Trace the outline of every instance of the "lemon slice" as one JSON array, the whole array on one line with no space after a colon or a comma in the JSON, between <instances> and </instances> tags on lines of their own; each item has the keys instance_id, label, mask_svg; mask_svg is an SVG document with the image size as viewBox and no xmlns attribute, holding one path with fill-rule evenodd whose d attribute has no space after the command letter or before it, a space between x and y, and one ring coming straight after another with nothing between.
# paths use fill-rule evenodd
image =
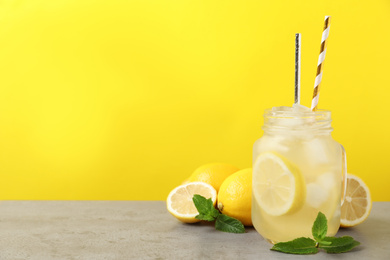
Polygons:
<instances>
[{"instance_id":1,"label":"lemon slice","mask_svg":"<svg viewBox=\"0 0 390 260\"><path fill-rule=\"evenodd\" d=\"M294 212L302 206L305 201L306 193L306 188L303 177L297 167L296 167L285 158L273 152L266 152L259 155L255 162L253 170L253 193L256 200L260 207L268 214L274 216L280 216L285 214Z\"/></svg>"},{"instance_id":2,"label":"lemon slice","mask_svg":"<svg viewBox=\"0 0 390 260\"><path fill-rule=\"evenodd\" d=\"M214 207L216 203L217 194L216 190L210 185L206 183L202 182L191 182L179 186L172 190L169 194L167 200L167 208L170 213L178 219L183 222L188 223L193 223L201 221L194 217L199 214L194 204L192 199L194 194L199 194L207 199L211 197Z\"/></svg>"},{"instance_id":3,"label":"lemon slice","mask_svg":"<svg viewBox=\"0 0 390 260\"><path fill-rule=\"evenodd\" d=\"M369 189L367 185L358 177L348 173L347 179L347 183L346 196L343 204L341 208L341 212L340 227L352 227L360 224L367 219L370 213L372 207L372 203Z\"/></svg>"}]
</instances>

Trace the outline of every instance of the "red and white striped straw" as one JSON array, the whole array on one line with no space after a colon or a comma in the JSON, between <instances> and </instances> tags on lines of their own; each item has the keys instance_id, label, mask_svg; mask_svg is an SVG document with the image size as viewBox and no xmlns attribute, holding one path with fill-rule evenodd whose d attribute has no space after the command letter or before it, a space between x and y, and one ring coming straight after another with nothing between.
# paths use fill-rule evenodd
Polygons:
<instances>
[{"instance_id":1,"label":"red and white striped straw","mask_svg":"<svg viewBox=\"0 0 390 260\"><path fill-rule=\"evenodd\" d=\"M327 41L329 34L330 25L331 17L329 16L325 16L324 28L323 30L321 44L320 52L318 60L317 71L315 80L313 96L311 108L312 112L317 110L318 101L319 101L320 88L322 77L323 66L325 58L326 52Z\"/></svg>"}]
</instances>

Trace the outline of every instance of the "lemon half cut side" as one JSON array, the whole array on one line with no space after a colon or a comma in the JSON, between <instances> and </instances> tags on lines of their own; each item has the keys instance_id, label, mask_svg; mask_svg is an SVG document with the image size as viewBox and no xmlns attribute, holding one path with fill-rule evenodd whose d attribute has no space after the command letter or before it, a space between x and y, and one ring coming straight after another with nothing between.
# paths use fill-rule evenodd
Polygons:
<instances>
[{"instance_id":1,"label":"lemon half cut side","mask_svg":"<svg viewBox=\"0 0 390 260\"><path fill-rule=\"evenodd\" d=\"M179 186L172 190L169 194L167 200L167 208L170 213L175 217L181 221L187 223L193 223L201 221L194 217L199 214L194 204L192 199L195 194L199 194L207 199L211 198L211 199L215 207L217 197L217 193L215 189L210 185L206 183L202 182L191 182Z\"/></svg>"},{"instance_id":2,"label":"lemon half cut side","mask_svg":"<svg viewBox=\"0 0 390 260\"><path fill-rule=\"evenodd\" d=\"M256 160L253 169L253 193L256 200L260 207L268 214L272 216L280 216L294 212L304 204L306 196L306 188L304 179L298 168L281 155L273 152L266 152L259 155Z\"/></svg>"},{"instance_id":3,"label":"lemon half cut side","mask_svg":"<svg viewBox=\"0 0 390 260\"><path fill-rule=\"evenodd\" d=\"M347 179L347 183L346 196L343 204L341 208L341 212L340 227L352 227L362 223L367 219L370 213L372 206L370 191L368 187L362 179L354 175L348 173Z\"/></svg>"}]
</instances>

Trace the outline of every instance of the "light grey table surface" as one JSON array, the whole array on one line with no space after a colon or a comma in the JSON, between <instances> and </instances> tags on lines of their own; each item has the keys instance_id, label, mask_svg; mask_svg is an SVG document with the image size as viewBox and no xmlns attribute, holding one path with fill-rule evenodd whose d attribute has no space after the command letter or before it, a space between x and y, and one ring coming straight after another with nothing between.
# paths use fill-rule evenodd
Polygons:
<instances>
[{"instance_id":1,"label":"light grey table surface","mask_svg":"<svg viewBox=\"0 0 390 260\"><path fill-rule=\"evenodd\" d=\"M233 234L216 231L212 225L207 223L185 224L179 222L167 212L164 201L0 201L0 260L33 259L41 260L50 259L192 259L355 259L390 259L390 202L374 202L370 217L363 224L351 229L341 229L336 236L350 235L361 242L360 246L347 253L330 255L322 251L315 255L305 256L284 254L268 250L272 246L262 238L253 228L247 228L246 234Z\"/></svg>"}]
</instances>

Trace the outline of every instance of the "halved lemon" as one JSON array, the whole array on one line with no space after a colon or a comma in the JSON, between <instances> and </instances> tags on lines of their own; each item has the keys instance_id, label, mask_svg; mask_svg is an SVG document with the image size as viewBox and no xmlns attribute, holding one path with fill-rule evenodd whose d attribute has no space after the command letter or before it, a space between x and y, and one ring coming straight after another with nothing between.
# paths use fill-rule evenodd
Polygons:
<instances>
[{"instance_id":1,"label":"halved lemon","mask_svg":"<svg viewBox=\"0 0 390 260\"><path fill-rule=\"evenodd\" d=\"M211 197L214 207L216 203L217 194L216 190L210 185L206 183L202 182L191 182L179 186L172 190L169 194L167 200L167 208L170 213L175 217L181 221L187 223L193 223L201 221L194 217L199 214L194 204L192 199L195 194L199 194L207 199Z\"/></svg>"},{"instance_id":2,"label":"halved lemon","mask_svg":"<svg viewBox=\"0 0 390 260\"><path fill-rule=\"evenodd\" d=\"M279 216L294 212L304 204L306 195L306 188L303 176L302 175L298 168L281 155L271 152L266 152L259 155L256 160L253 169L253 193L257 203L267 214L274 216Z\"/></svg>"},{"instance_id":3,"label":"halved lemon","mask_svg":"<svg viewBox=\"0 0 390 260\"><path fill-rule=\"evenodd\" d=\"M346 196L344 202L341 208L341 212L340 227L352 227L362 223L367 219L370 213L372 207L372 203L369 189L367 185L358 177L348 173L347 182Z\"/></svg>"}]
</instances>

